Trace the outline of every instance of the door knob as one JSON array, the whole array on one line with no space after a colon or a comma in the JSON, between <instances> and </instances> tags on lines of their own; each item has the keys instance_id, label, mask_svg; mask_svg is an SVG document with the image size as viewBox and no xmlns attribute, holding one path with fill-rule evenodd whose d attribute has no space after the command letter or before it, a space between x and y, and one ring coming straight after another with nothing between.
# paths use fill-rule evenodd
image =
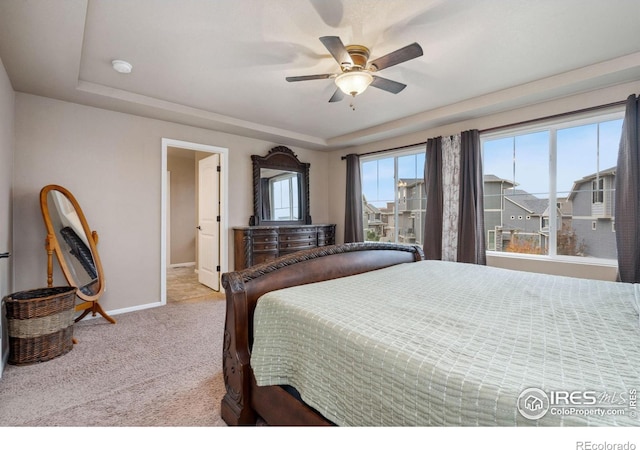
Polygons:
<instances>
[{"instance_id":1,"label":"door knob","mask_svg":"<svg viewBox=\"0 0 640 450\"><path fill-rule=\"evenodd\" d=\"M199 230L201 230L201 226L199 226L195 227Z\"/></svg>"}]
</instances>

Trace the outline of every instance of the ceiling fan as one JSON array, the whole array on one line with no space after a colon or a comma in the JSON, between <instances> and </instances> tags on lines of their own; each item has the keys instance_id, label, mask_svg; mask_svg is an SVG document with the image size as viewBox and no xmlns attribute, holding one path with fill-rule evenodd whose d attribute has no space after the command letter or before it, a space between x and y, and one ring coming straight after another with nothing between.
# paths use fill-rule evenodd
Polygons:
<instances>
[{"instance_id":1,"label":"ceiling fan","mask_svg":"<svg viewBox=\"0 0 640 450\"><path fill-rule=\"evenodd\" d=\"M302 76L286 77L287 81L292 82L323 79L334 79L337 89L328 102L337 102L343 99L345 95L356 96L363 92L369 85L394 94L401 92L407 85L395 81L380 77L374 73L387 68L424 55L421 46L416 42L369 62L370 51L367 47L360 45L351 45L345 46L338 36L323 36L320 40L340 66L341 72L336 73Z\"/></svg>"}]
</instances>

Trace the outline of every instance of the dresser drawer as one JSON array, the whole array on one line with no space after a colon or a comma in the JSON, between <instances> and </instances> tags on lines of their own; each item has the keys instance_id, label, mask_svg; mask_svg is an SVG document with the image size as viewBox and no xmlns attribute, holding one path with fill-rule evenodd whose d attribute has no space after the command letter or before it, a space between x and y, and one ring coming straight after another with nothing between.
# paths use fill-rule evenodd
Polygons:
<instances>
[{"instance_id":1,"label":"dresser drawer","mask_svg":"<svg viewBox=\"0 0 640 450\"><path fill-rule=\"evenodd\" d=\"M253 233L252 238L252 239L254 243L261 242L277 242L278 240L278 234L273 232L265 232L261 233Z\"/></svg>"},{"instance_id":2,"label":"dresser drawer","mask_svg":"<svg viewBox=\"0 0 640 450\"><path fill-rule=\"evenodd\" d=\"M254 253L253 256L253 264L259 264L275 260L279 255L278 252L263 252L259 253Z\"/></svg>"},{"instance_id":3,"label":"dresser drawer","mask_svg":"<svg viewBox=\"0 0 640 450\"><path fill-rule=\"evenodd\" d=\"M315 230L288 230L286 231L281 231L278 235L281 241L284 240L289 240L294 239L294 240L306 238L308 239L315 238L317 234Z\"/></svg>"},{"instance_id":4,"label":"dresser drawer","mask_svg":"<svg viewBox=\"0 0 640 450\"><path fill-rule=\"evenodd\" d=\"M293 233L292 230L287 230L285 234L280 234L279 238L278 247L281 253L295 252L299 250L303 250L309 248L315 248L318 244L318 237L315 232L315 230L310 231L308 230L301 230L304 232Z\"/></svg>"},{"instance_id":5,"label":"dresser drawer","mask_svg":"<svg viewBox=\"0 0 640 450\"><path fill-rule=\"evenodd\" d=\"M317 240L318 240L317 244L319 247L329 245L335 245L335 227L331 226L332 227L320 227L318 230Z\"/></svg>"},{"instance_id":6,"label":"dresser drawer","mask_svg":"<svg viewBox=\"0 0 640 450\"><path fill-rule=\"evenodd\" d=\"M328 236L324 237L322 236L318 236L318 240L317 245L319 247L331 245L335 245L335 238L332 236Z\"/></svg>"},{"instance_id":7,"label":"dresser drawer","mask_svg":"<svg viewBox=\"0 0 640 450\"><path fill-rule=\"evenodd\" d=\"M299 241L295 241L283 242L279 244L279 249L281 253L286 252L298 251L304 249L315 248L316 244L315 240L311 241L312 240L303 240Z\"/></svg>"},{"instance_id":8,"label":"dresser drawer","mask_svg":"<svg viewBox=\"0 0 640 450\"><path fill-rule=\"evenodd\" d=\"M307 233L291 233L281 234L279 237L279 242L281 243L293 241L316 241L316 233L305 232Z\"/></svg>"},{"instance_id":9,"label":"dresser drawer","mask_svg":"<svg viewBox=\"0 0 640 450\"><path fill-rule=\"evenodd\" d=\"M277 251L278 248L278 244L277 240L273 240L275 241L259 242L254 242L252 246L253 251L256 252L262 251L271 250Z\"/></svg>"}]
</instances>

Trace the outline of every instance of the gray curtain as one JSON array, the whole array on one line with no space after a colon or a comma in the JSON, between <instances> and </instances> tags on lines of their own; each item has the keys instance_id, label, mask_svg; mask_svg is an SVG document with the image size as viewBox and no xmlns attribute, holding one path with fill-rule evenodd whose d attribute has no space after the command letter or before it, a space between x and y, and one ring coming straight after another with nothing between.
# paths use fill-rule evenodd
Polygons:
<instances>
[{"instance_id":1,"label":"gray curtain","mask_svg":"<svg viewBox=\"0 0 640 450\"><path fill-rule=\"evenodd\" d=\"M452 189L445 190L442 183L446 180L459 180L453 190L458 193L458 211L456 261L486 265L486 257L484 231L483 176L480 143L478 129L460 133L459 175L443 174L443 139L452 139L440 137L429 139L427 143L425 166L426 213L424 231L424 251L426 259L443 260L443 223L445 219L443 212L444 194ZM452 170L458 171L458 167Z\"/></svg>"},{"instance_id":2,"label":"gray curtain","mask_svg":"<svg viewBox=\"0 0 640 450\"><path fill-rule=\"evenodd\" d=\"M483 190L483 174L479 133L478 129L461 133L460 154L460 201L458 234L458 261L486 265L484 222Z\"/></svg>"},{"instance_id":3,"label":"gray curtain","mask_svg":"<svg viewBox=\"0 0 640 450\"><path fill-rule=\"evenodd\" d=\"M346 190L345 213L345 224L344 243L359 242L364 242L364 236L363 215L362 202L363 204L359 156L356 154L350 154L345 157L346 161Z\"/></svg>"},{"instance_id":4,"label":"gray curtain","mask_svg":"<svg viewBox=\"0 0 640 450\"><path fill-rule=\"evenodd\" d=\"M424 232L424 241L423 248L426 259L434 260L438 260L442 259L443 206L442 173L442 139L439 137L430 139L427 142L425 162L425 178L426 206Z\"/></svg>"},{"instance_id":5,"label":"gray curtain","mask_svg":"<svg viewBox=\"0 0 640 450\"><path fill-rule=\"evenodd\" d=\"M640 240L639 236L640 210L640 163L638 99L634 94L627 98L618 157L615 181L615 222L618 262L618 277L621 282L640 283Z\"/></svg>"}]
</instances>

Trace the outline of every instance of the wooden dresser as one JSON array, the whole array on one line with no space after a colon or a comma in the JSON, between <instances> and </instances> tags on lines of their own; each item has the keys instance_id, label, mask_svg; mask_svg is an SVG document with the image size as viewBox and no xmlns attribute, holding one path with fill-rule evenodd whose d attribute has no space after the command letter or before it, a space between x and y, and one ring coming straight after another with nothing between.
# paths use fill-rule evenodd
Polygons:
<instances>
[{"instance_id":1,"label":"wooden dresser","mask_svg":"<svg viewBox=\"0 0 640 450\"><path fill-rule=\"evenodd\" d=\"M306 249L335 244L335 224L317 224L313 225L296 225L262 226L234 227L234 255L235 259L234 270L240 270L254 265L272 260L283 255Z\"/></svg>"}]
</instances>

